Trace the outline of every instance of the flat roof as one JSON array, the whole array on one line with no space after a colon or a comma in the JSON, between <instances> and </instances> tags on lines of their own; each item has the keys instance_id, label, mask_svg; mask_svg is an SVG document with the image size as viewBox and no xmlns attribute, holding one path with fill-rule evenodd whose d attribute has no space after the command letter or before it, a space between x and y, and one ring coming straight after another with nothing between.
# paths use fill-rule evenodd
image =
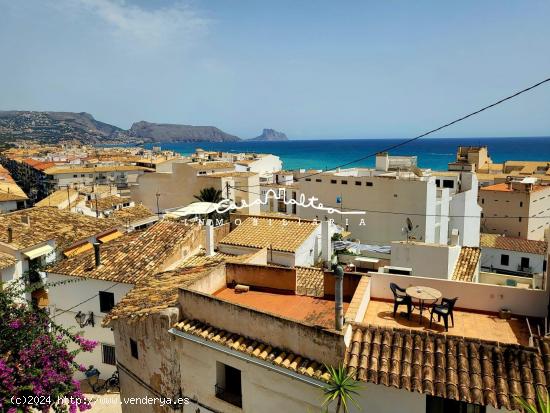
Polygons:
<instances>
[{"instance_id":1,"label":"flat roof","mask_svg":"<svg viewBox=\"0 0 550 413\"><path fill-rule=\"evenodd\" d=\"M258 310L271 313L280 316L321 326L325 328L334 328L334 314L335 304L333 299L320 298L290 294L284 294L252 290L245 293L236 293L232 288L223 288L212 295L233 303L248 306ZM344 302L344 314L350 303Z\"/></svg>"}]
</instances>

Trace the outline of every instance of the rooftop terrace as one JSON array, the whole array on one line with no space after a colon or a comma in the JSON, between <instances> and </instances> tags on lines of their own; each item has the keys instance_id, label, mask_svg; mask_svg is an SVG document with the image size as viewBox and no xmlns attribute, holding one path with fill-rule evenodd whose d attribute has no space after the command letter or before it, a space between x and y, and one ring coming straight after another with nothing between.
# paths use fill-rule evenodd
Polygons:
<instances>
[{"instance_id":1,"label":"rooftop terrace","mask_svg":"<svg viewBox=\"0 0 550 413\"><path fill-rule=\"evenodd\" d=\"M279 316L309 323L327 328L334 328L334 314L335 304L333 299L320 298L290 294L285 294L251 290L245 293L237 293L231 288L223 288L215 293L214 296L236 304L243 305ZM350 304L344 302L344 314Z\"/></svg>"}]
</instances>

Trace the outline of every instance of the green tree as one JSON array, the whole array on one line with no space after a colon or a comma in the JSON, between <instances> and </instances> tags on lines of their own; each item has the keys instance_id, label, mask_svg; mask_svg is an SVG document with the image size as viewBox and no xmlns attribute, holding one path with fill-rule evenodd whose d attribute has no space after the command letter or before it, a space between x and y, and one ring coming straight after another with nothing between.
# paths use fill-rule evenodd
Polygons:
<instances>
[{"instance_id":1,"label":"green tree","mask_svg":"<svg viewBox=\"0 0 550 413\"><path fill-rule=\"evenodd\" d=\"M329 405L336 401L336 413L339 413L341 408L343 407L345 413L349 412L349 403L352 402L356 407L361 408L353 398L353 396L357 396L358 394L359 383L352 378L343 365L340 365L336 368L327 365L326 367L330 375L330 379L328 383L323 389L325 398L323 404L327 413Z\"/></svg>"},{"instance_id":2,"label":"green tree","mask_svg":"<svg viewBox=\"0 0 550 413\"><path fill-rule=\"evenodd\" d=\"M194 198L202 202L208 202L217 203L221 201L223 199L221 190L213 188L214 187L207 187L209 188L205 188L201 189L199 195L195 195Z\"/></svg>"},{"instance_id":3,"label":"green tree","mask_svg":"<svg viewBox=\"0 0 550 413\"><path fill-rule=\"evenodd\" d=\"M521 405L525 413L550 413L550 403L547 390L542 391L537 391L537 401L533 404L520 397L516 398Z\"/></svg>"}]
</instances>

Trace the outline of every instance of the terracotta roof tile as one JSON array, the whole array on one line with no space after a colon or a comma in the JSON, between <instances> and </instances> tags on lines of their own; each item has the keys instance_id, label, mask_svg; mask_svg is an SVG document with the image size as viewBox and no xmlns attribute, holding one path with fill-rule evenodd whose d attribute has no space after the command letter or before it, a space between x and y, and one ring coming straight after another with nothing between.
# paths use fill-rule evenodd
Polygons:
<instances>
[{"instance_id":1,"label":"terracotta roof tile","mask_svg":"<svg viewBox=\"0 0 550 413\"><path fill-rule=\"evenodd\" d=\"M2 252L0 252L0 270L7 268L15 264L18 261L12 255Z\"/></svg>"},{"instance_id":2,"label":"terracotta roof tile","mask_svg":"<svg viewBox=\"0 0 550 413\"><path fill-rule=\"evenodd\" d=\"M250 217L246 219L225 237L220 242L220 244L232 245L256 248L271 248L274 250L286 252L295 252L313 232L319 224L315 223L287 219Z\"/></svg>"},{"instance_id":3,"label":"terracotta roof tile","mask_svg":"<svg viewBox=\"0 0 550 413\"><path fill-rule=\"evenodd\" d=\"M267 343L228 332L214 327L196 320L187 319L175 324L174 328L183 332L200 337L205 340L213 342L271 363L277 366L285 368L300 374L315 378L324 381L328 381L330 377L326 367L321 363L279 348L274 348Z\"/></svg>"},{"instance_id":4,"label":"terracotta roof tile","mask_svg":"<svg viewBox=\"0 0 550 413\"><path fill-rule=\"evenodd\" d=\"M45 170L44 172L49 175L64 174L84 173L105 172L112 172L147 171L153 171L152 169L139 166L131 165L102 165L98 166L91 166L69 167L51 167Z\"/></svg>"},{"instance_id":5,"label":"terracotta roof tile","mask_svg":"<svg viewBox=\"0 0 550 413\"><path fill-rule=\"evenodd\" d=\"M151 218L157 217L157 214L153 213L150 209L145 206L141 204L137 204L132 207L128 207L120 209L115 211L110 215L109 219L114 221L122 225L127 225L130 221L130 223L146 219Z\"/></svg>"},{"instance_id":6,"label":"terracotta roof tile","mask_svg":"<svg viewBox=\"0 0 550 413\"><path fill-rule=\"evenodd\" d=\"M496 234L490 234L482 233L480 239L480 244L482 248L490 248L514 251L536 254L537 255L546 255L548 244L544 241L530 240L526 239L504 236Z\"/></svg>"},{"instance_id":7,"label":"terracotta roof tile","mask_svg":"<svg viewBox=\"0 0 550 413\"><path fill-rule=\"evenodd\" d=\"M476 270L477 270L480 257L480 249L473 247L462 247L452 276L452 280L461 281L473 282L475 277Z\"/></svg>"},{"instance_id":8,"label":"terracotta roof tile","mask_svg":"<svg viewBox=\"0 0 550 413\"><path fill-rule=\"evenodd\" d=\"M119 205L126 203L130 203L131 199L130 197L123 197L115 195L111 195L102 198L98 198L97 201L95 199L89 200L85 203L88 207L95 210L96 208L100 211L103 211L112 209Z\"/></svg>"},{"instance_id":9,"label":"terracotta roof tile","mask_svg":"<svg viewBox=\"0 0 550 413\"><path fill-rule=\"evenodd\" d=\"M533 401L536 395L536 390L546 388L550 382L550 340L541 338L536 339L536 348L497 343L426 332L355 324L353 328L352 339L345 356L345 365L354 379L454 400L512 410L520 408L514 396L523 397L529 401Z\"/></svg>"},{"instance_id":10,"label":"terracotta roof tile","mask_svg":"<svg viewBox=\"0 0 550 413\"><path fill-rule=\"evenodd\" d=\"M306 295L316 297L324 297L324 272L322 268L310 267L296 267L296 295Z\"/></svg>"},{"instance_id":11,"label":"terracotta roof tile","mask_svg":"<svg viewBox=\"0 0 550 413\"><path fill-rule=\"evenodd\" d=\"M115 225L109 221L60 210L55 207L35 207L0 215L0 241L7 242L7 230L10 226L13 231L13 245L22 249L30 247L48 240L55 239L60 246L64 247L83 239L88 238L106 231L114 229ZM23 217L30 218L30 225L22 222Z\"/></svg>"},{"instance_id":12,"label":"terracotta roof tile","mask_svg":"<svg viewBox=\"0 0 550 413\"><path fill-rule=\"evenodd\" d=\"M83 253L61 261L47 269L47 272L77 277L90 278L130 284L137 284L141 282L146 282L149 277L156 273L165 270L166 260L179 250L188 242L188 238L194 234L193 227L177 221L165 219L142 231L137 231L123 236L102 246L101 251L101 263L100 267L95 267L95 260L93 251Z\"/></svg>"},{"instance_id":13,"label":"terracotta roof tile","mask_svg":"<svg viewBox=\"0 0 550 413\"><path fill-rule=\"evenodd\" d=\"M196 281L207 275L216 264L210 264L196 267L181 269L160 273L150 277L147 283L136 286L120 301L116 305L104 319L103 324L105 326L115 319L124 318L131 320L157 313L164 309L177 304L180 288L188 287Z\"/></svg>"},{"instance_id":14,"label":"terracotta roof tile","mask_svg":"<svg viewBox=\"0 0 550 413\"><path fill-rule=\"evenodd\" d=\"M227 169L235 169L234 165L230 162L216 161L212 161L214 162L198 162L188 163L188 165L194 169L199 170L204 170Z\"/></svg>"},{"instance_id":15,"label":"terracotta roof tile","mask_svg":"<svg viewBox=\"0 0 550 413\"><path fill-rule=\"evenodd\" d=\"M206 265L217 264L225 262L236 263L245 263L250 258L254 256L254 253L249 254L237 255L226 254L221 252L217 252L211 256L206 256L204 249L197 254L190 257L179 265L178 264L178 268L182 269L189 268L198 267Z\"/></svg>"},{"instance_id":16,"label":"terracotta roof tile","mask_svg":"<svg viewBox=\"0 0 550 413\"><path fill-rule=\"evenodd\" d=\"M78 195L78 191L70 188L68 189L60 189L52 193L48 196L35 204L35 206L40 207L48 206L57 207L62 203L67 202L68 199L74 200L74 197ZM70 202L73 204L73 201Z\"/></svg>"}]
</instances>

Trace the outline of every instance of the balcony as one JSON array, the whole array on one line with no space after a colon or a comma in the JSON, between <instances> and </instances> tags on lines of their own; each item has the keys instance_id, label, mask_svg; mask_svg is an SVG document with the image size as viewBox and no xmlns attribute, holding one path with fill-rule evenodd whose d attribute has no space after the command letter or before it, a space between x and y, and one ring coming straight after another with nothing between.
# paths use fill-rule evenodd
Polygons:
<instances>
[{"instance_id":1,"label":"balcony","mask_svg":"<svg viewBox=\"0 0 550 413\"><path fill-rule=\"evenodd\" d=\"M242 409L242 395L233 392L228 390L221 386L216 384L215 387L215 396L219 399L229 403Z\"/></svg>"}]
</instances>

